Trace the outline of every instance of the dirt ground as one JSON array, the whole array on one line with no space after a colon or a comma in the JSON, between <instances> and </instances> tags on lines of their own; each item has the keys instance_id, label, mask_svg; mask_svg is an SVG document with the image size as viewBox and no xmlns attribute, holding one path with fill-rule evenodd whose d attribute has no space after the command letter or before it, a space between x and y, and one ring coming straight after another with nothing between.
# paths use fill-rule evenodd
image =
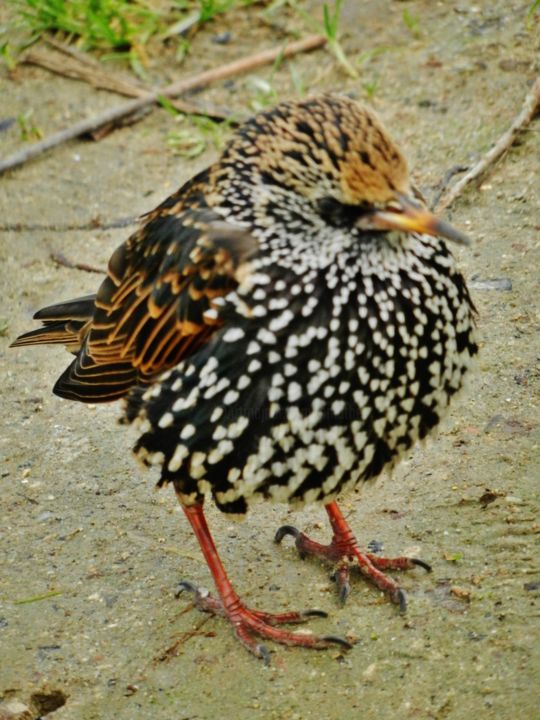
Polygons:
<instances>
[{"instance_id":1,"label":"dirt ground","mask_svg":"<svg viewBox=\"0 0 540 720\"><path fill-rule=\"evenodd\" d=\"M405 618L358 577L347 606L339 607L328 570L315 562L299 562L291 545L273 546L273 531L284 522L310 529L320 539L329 537L320 507L293 514L284 506L263 504L238 524L209 507L209 521L236 588L253 605L264 609L322 607L330 616L310 623L314 631L354 636L359 641L349 653L274 647L268 669L241 648L223 621L198 614L187 597L175 598L175 583L184 578L209 586L209 573L171 491L153 492L154 476L139 469L130 454L135 431L117 425L118 406L86 407L57 399L49 390L69 359L61 348L7 350L11 340L32 326L31 313L47 303L95 291L100 276L54 263L53 254L101 268L130 230L74 229L97 218L105 222L147 211L217 155L212 147L193 161L173 156L165 141L176 120L158 109L136 125L116 131L100 142L74 141L0 178L0 267L2 287L0 366L2 388L1 481L0 698L21 702L57 720L131 719L174 720L422 719L540 719L538 680L540 674L538 530L540 459L539 366L540 354L540 266L537 120L477 189L470 189L451 211L451 222L470 233L474 247L457 251L478 307L482 352L474 374L439 436L413 451L392 475L343 500L349 519L363 541L383 540L386 554L412 553L432 562L434 573L412 572L402 579L410 600ZM359 79L347 79L324 50L295 59L292 64L310 91L338 88L370 101L404 147L418 184L429 197L450 167L475 161L513 120L538 69L539 21L527 21L528 1L457 2L346 0L344 8L345 47L353 59L368 49L385 48L365 59ZM32 120L47 134L118 101L117 96L23 65L11 79L4 68L0 77L0 120L34 109ZM256 22L254 10L234 14L200 34L184 67L155 63L150 70L154 79L177 77L282 41L276 29ZM251 95L246 77L207 90L199 99L245 112ZM278 98L295 95L288 64L272 77ZM4 157L22 144L17 124L0 133L0 153ZM226 28L233 34L229 45L213 44L211 36ZM418 21L413 34L403 19L404 9ZM256 74L270 79L270 68Z\"/></svg>"}]
</instances>

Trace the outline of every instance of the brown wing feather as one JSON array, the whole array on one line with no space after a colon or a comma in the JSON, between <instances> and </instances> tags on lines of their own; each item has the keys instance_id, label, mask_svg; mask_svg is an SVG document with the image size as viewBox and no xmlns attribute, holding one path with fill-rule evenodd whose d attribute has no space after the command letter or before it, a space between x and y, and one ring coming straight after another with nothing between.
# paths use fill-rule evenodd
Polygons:
<instances>
[{"instance_id":1,"label":"brown wing feather","mask_svg":"<svg viewBox=\"0 0 540 720\"><path fill-rule=\"evenodd\" d=\"M220 323L209 313L216 298L224 296L236 287L249 259L257 250L257 242L243 229L226 224L214 213L206 208L189 208L179 212L176 206L164 206L149 216L147 223L112 255L108 273L93 302L92 318L85 323L83 337L77 335L79 353L57 382L53 391L58 395L87 402L104 402L123 396L133 385L150 383L160 374L196 351L211 337ZM47 342L46 328L41 328L42 338L41 342ZM15 344L23 344L28 334L18 339Z\"/></svg>"}]
</instances>

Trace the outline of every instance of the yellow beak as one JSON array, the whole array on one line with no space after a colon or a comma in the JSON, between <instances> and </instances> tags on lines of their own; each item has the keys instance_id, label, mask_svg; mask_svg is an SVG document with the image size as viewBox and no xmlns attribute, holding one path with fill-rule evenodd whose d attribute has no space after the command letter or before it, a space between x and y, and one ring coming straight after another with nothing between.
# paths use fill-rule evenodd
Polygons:
<instances>
[{"instance_id":1,"label":"yellow beak","mask_svg":"<svg viewBox=\"0 0 540 720\"><path fill-rule=\"evenodd\" d=\"M437 217L424 207L406 196L399 194L395 207L391 205L382 210L375 211L369 218L369 222L372 227L384 230L390 230L394 229L442 237L462 245L471 245L470 239L451 225Z\"/></svg>"}]
</instances>

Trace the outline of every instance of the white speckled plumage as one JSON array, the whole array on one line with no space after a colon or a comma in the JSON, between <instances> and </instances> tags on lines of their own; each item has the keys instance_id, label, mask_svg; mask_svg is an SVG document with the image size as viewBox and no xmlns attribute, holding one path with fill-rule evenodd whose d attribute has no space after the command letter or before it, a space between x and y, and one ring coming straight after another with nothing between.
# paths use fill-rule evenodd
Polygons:
<instances>
[{"instance_id":1,"label":"white speckled plumage","mask_svg":"<svg viewBox=\"0 0 540 720\"><path fill-rule=\"evenodd\" d=\"M357 221L366 202L378 207L390 201L396 191L411 194L404 159L369 112L343 97L283 105L243 127L209 175L205 201L221 219L248 230L257 242L257 252L249 259L249 272L216 312L224 325L198 353L176 367L166 381L158 379L162 392L140 403L135 395L130 405L155 428L144 434L138 447L146 452L160 449L168 460L187 442L182 464L164 462L163 481L173 480L187 498L197 498L202 482L211 489L220 508L243 513L251 501L267 497L295 504L332 500L338 493L376 475L436 425L461 383L475 349L473 309L462 277L444 241L428 234L366 229ZM319 127L334 137L352 132L342 146L326 146ZM367 177L356 166L361 153L371 155ZM198 428L187 440L181 435L186 424ZM159 440L161 426L177 429ZM186 378L186 363L196 369Z\"/></svg>"},{"instance_id":2,"label":"white speckled plumage","mask_svg":"<svg viewBox=\"0 0 540 720\"><path fill-rule=\"evenodd\" d=\"M172 481L184 503L199 502L208 488L223 511L244 512L252 501L266 497L291 503L330 502L338 493L378 474L439 422L452 396L458 391L476 346L474 338L474 311L462 276L444 241L428 232L407 231L400 220L422 212L410 184L405 160L371 111L344 97L326 96L283 104L252 119L236 132L220 160L149 214L140 230L113 254L108 277L96 296L92 319L79 329L80 352L55 387L57 394L88 402L128 396L127 419L137 421L142 433L136 449L143 462L162 465L162 482Z\"/></svg>"}]
</instances>

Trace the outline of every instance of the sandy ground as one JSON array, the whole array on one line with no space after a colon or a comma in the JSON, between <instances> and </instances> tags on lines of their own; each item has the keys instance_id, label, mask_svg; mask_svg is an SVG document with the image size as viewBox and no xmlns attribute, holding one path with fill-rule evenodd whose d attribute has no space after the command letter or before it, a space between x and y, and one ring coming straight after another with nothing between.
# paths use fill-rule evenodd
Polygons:
<instances>
[{"instance_id":1,"label":"sandy ground","mask_svg":"<svg viewBox=\"0 0 540 720\"><path fill-rule=\"evenodd\" d=\"M383 540L387 554L412 553L433 562L434 573L412 572L402 579L410 598L406 618L358 578L347 606L339 607L327 569L314 562L300 563L290 545L272 546L273 531L286 521L328 538L321 508L293 514L283 506L263 505L239 525L210 507L209 519L235 586L251 604L266 609L320 607L331 615L310 625L318 632L348 634L359 639L351 653L272 647L272 666L266 669L239 646L225 622L198 614L186 597L174 598L175 583L184 578L209 586L210 576L171 492L153 492L154 477L140 470L129 454L135 432L117 425L118 406L88 408L54 398L49 389L69 359L60 348L8 350L9 342L31 325L30 313L49 302L94 291L100 276L56 265L51 254L101 267L129 230L72 230L97 218L107 221L147 211L216 155L212 148L192 162L171 155L165 137L175 125L172 116L157 110L139 124L117 131L98 143L72 142L0 179L0 267L3 297L0 366L2 389L1 484L0 697L33 706L34 718L63 703L51 716L57 720L150 718L154 720L374 718L539 719L538 526L540 461L539 366L540 352L538 198L538 121L477 189L469 191L451 213L452 222L471 233L473 248L459 251L459 260L471 284L480 315L481 356L475 372L438 437L411 453L395 473L343 502L361 540ZM345 2L346 47L352 57L376 47L388 48L365 63L358 81L345 78L324 51L294 60L294 68L311 90L337 88L365 95L377 83L370 100L406 150L418 184L429 195L448 168L477 159L512 121L538 68L538 24L526 25L527 2L380 2ZM14 117L33 108L33 120L47 134L118 100L115 96L23 66L13 79L0 75L0 117ZM210 43L216 24L200 36L184 68L152 66L155 79L194 71L281 39L265 25L247 30L241 13L226 22L234 37L228 47ZM245 111L250 94L244 77L205 94L213 102ZM273 77L279 99L295 92L286 66ZM2 156L21 146L18 127L0 133ZM488 290L482 281L504 278L512 289ZM404 8L418 21L416 38L401 19Z\"/></svg>"}]
</instances>

